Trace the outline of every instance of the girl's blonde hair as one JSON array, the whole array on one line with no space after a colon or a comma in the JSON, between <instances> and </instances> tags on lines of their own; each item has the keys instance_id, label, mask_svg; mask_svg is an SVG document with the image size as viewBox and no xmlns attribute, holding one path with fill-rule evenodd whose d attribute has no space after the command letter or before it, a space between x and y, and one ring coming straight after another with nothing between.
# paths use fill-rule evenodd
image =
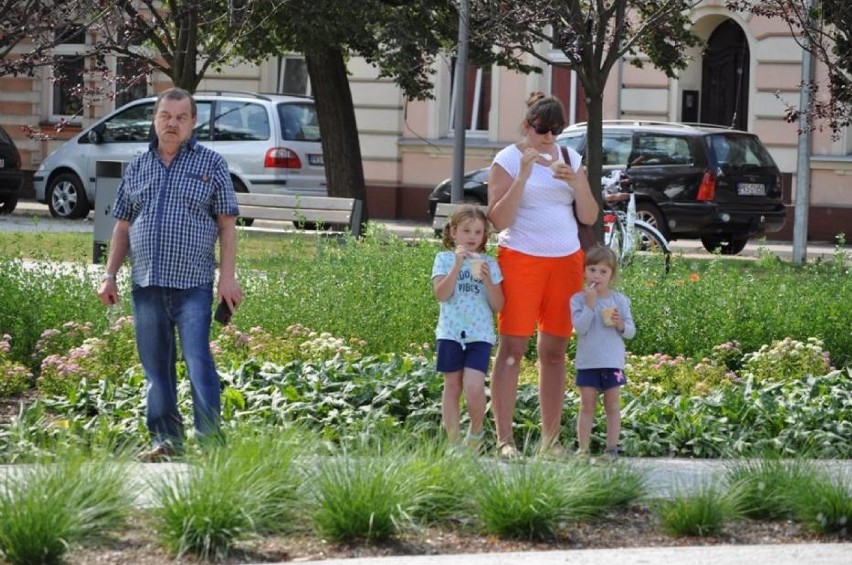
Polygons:
<instances>
[{"instance_id":1,"label":"girl's blonde hair","mask_svg":"<svg viewBox=\"0 0 852 565\"><path fill-rule=\"evenodd\" d=\"M533 126L544 126L550 128L564 128L566 124L564 108L561 102L553 96L549 96L540 91L532 91L526 101L527 109L525 117L526 122Z\"/></svg>"},{"instance_id":2,"label":"girl's blonde hair","mask_svg":"<svg viewBox=\"0 0 852 565\"><path fill-rule=\"evenodd\" d=\"M614 280L618 271L618 262L617 257L614 251L608 247L600 244L596 244L585 252L585 256L584 267L592 265L604 264L611 269L613 278Z\"/></svg>"},{"instance_id":3,"label":"girl's blonde hair","mask_svg":"<svg viewBox=\"0 0 852 565\"><path fill-rule=\"evenodd\" d=\"M454 250L456 246L452 236L452 230L456 228L461 224L468 221L478 220L482 222L484 226L483 238L480 244L477 248L477 252L482 253L486 252L486 244L489 234L489 226L487 216L478 206L467 204L463 204L457 208L445 225L443 231L443 242L444 247L450 250Z\"/></svg>"}]
</instances>

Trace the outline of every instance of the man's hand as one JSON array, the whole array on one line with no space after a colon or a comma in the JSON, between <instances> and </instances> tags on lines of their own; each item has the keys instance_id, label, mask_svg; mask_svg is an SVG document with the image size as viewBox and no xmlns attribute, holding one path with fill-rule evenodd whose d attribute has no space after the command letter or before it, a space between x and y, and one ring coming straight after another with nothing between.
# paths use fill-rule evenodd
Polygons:
<instances>
[{"instance_id":1,"label":"man's hand","mask_svg":"<svg viewBox=\"0 0 852 565\"><path fill-rule=\"evenodd\" d=\"M234 278L220 278L218 284L217 293L218 303L223 301L227 303L232 313L234 313L243 299L243 295L240 286Z\"/></svg>"},{"instance_id":2,"label":"man's hand","mask_svg":"<svg viewBox=\"0 0 852 565\"><path fill-rule=\"evenodd\" d=\"M116 282L114 278L105 278L101 284L98 293L99 300L102 304L107 306L117 304L119 301L119 294Z\"/></svg>"}]
</instances>

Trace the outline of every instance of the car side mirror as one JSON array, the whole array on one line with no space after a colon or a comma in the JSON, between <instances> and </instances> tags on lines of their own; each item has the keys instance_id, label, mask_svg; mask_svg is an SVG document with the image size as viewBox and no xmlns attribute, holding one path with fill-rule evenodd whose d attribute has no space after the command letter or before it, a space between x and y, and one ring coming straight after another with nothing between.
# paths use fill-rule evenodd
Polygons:
<instances>
[{"instance_id":1,"label":"car side mirror","mask_svg":"<svg viewBox=\"0 0 852 565\"><path fill-rule=\"evenodd\" d=\"M89 142L96 145L103 142L103 136L97 129L93 129L88 132L87 137Z\"/></svg>"}]
</instances>

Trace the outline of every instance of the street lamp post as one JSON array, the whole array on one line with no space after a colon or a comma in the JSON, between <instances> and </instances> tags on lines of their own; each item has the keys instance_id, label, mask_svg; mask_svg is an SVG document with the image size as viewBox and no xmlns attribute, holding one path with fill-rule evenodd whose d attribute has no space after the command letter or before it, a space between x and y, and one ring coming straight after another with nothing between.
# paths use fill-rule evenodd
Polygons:
<instances>
[{"instance_id":1,"label":"street lamp post","mask_svg":"<svg viewBox=\"0 0 852 565\"><path fill-rule=\"evenodd\" d=\"M467 85L468 38L469 10L469 0L460 0L459 11L459 22L458 43L454 82L455 86L454 97L455 112L454 117L454 143L453 170L451 192L451 202L455 203L463 200L462 189L464 170L466 125L465 114L465 101Z\"/></svg>"}]
</instances>

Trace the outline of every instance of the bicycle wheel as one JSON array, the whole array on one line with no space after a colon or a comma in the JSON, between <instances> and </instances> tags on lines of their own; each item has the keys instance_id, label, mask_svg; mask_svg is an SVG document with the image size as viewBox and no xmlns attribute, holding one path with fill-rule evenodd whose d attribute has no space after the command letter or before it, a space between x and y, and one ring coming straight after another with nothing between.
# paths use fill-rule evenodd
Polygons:
<instances>
[{"instance_id":1,"label":"bicycle wheel","mask_svg":"<svg viewBox=\"0 0 852 565\"><path fill-rule=\"evenodd\" d=\"M637 220L634 226L634 230L636 254L638 256L654 270L662 269L664 273L668 273L671 266L671 252L667 241L657 229L643 221Z\"/></svg>"}]
</instances>

